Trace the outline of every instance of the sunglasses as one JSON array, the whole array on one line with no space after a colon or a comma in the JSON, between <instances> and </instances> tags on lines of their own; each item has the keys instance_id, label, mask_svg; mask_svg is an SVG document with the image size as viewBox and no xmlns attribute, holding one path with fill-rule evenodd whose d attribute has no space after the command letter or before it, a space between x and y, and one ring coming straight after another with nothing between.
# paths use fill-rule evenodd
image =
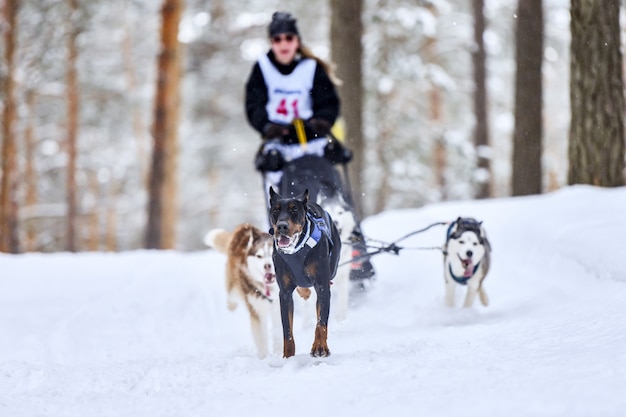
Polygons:
<instances>
[{"instance_id":1,"label":"sunglasses","mask_svg":"<svg viewBox=\"0 0 626 417\"><path fill-rule=\"evenodd\" d=\"M274 36L271 38L271 42L275 44L279 44L283 41L285 41L288 43L292 42L296 37L295 35L291 34L287 34L283 36L279 35Z\"/></svg>"}]
</instances>

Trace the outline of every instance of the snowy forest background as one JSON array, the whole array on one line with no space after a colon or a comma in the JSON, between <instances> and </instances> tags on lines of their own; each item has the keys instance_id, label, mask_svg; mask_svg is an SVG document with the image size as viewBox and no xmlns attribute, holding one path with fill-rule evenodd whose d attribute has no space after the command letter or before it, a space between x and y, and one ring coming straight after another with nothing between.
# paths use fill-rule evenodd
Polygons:
<instances>
[{"instance_id":1,"label":"snowy forest background","mask_svg":"<svg viewBox=\"0 0 626 417\"><path fill-rule=\"evenodd\" d=\"M414 1L398 0L365 0L363 13L364 77L365 101L363 119L366 163L362 183L364 216L390 209L421 206L432 202L474 198L476 149L473 144L474 114L472 108L473 79L471 63L473 20L469 2L461 0ZM304 42L323 58L329 58L329 5L325 2L246 0L227 1L187 0L178 35L184 47L178 151L176 250L203 249L202 237L213 227L231 228L246 221L263 226L265 210L260 178L252 163L260 138L246 123L243 107L244 84L255 59L269 48L265 30L273 10L290 10L297 18ZM147 179L152 141L151 135L159 44L161 2L152 0L94 1L80 2L80 13L71 17L79 26L77 64L80 98L77 151L78 250L129 250L143 247L147 210ZM65 249L66 104L65 91L68 2L59 0L25 0L20 2L16 65L17 124L18 160L20 201L26 201L19 210L23 251L57 251ZM517 0L489 0L485 1L488 97L493 179L492 197L510 196L515 60L514 38ZM543 0L545 31L543 73L543 191L558 189L566 184L569 113L569 0ZM443 189L436 181L433 166L434 145L443 142L448 156ZM441 92L442 117L434 123L430 116L429 92L435 85ZM33 157L37 193L26 195L27 153ZM376 145L384 125L389 138L383 149Z\"/></svg>"}]
</instances>

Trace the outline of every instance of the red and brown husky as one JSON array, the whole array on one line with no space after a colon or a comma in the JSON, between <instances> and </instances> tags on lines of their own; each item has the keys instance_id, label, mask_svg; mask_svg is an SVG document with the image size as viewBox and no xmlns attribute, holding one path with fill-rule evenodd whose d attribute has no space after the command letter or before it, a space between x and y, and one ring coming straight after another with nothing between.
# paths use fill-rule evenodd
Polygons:
<instances>
[{"instance_id":1,"label":"red and brown husky","mask_svg":"<svg viewBox=\"0 0 626 417\"><path fill-rule=\"evenodd\" d=\"M214 229L209 232L204 240L206 244L227 256L226 273L227 307L231 310L237 308L239 300L244 302L249 314L252 333L257 349L258 355L263 358L270 352L280 354L282 346L282 334L278 290L272 258L273 252L273 238L268 234L247 223L239 226L231 233L221 229Z\"/></svg>"}]
</instances>

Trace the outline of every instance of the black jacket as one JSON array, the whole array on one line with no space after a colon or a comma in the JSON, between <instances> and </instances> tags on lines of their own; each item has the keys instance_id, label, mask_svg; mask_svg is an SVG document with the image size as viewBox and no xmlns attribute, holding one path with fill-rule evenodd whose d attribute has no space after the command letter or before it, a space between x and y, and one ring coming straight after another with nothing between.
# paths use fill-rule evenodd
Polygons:
<instances>
[{"instance_id":1,"label":"black jacket","mask_svg":"<svg viewBox=\"0 0 626 417\"><path fill-rule=\"evenodd\" d=\"M311 94L313 111L313 118L325 120L331 127L339 115L340 105L339 98L332 82L322 66L318 64L316 68ZM264 127L269 123L268 115L265 107L268 101L268 90L258 61L253 67L246 85L246 97L245 102L247 118L252 127L262 135ZM297 60L289 65L283 65L277 62L271 49L268 56L273 65L283 74L290 74L301 61ZM291 125L289 137L283 139L288 143L298 143L295 129ZM309 139L317 136L305 124L305 131Z\"/></svg>"}]
</instances>

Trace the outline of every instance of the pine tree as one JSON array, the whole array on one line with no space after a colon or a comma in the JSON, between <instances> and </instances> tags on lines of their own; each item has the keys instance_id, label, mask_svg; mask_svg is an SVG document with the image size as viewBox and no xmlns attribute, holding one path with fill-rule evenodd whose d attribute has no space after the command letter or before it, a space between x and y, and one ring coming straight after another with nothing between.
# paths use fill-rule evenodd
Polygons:
<instances>
[{"instance_id":1,"label":"pine tree","mask_svg":"<svg viewBox=\"0 0 626 417\"><path fill-rule=\"evenodd\" d=\"M620 7L620 0L593 1L571 0L571 41L570 84L571 122L569 138L569 161L568 184L590 184L598 186L620 186L624 184L624 161L625 153L623 120L625 107L624 98L622 55L620 49L620 27L619 23Z\"/></svg>"}]
</instances>

